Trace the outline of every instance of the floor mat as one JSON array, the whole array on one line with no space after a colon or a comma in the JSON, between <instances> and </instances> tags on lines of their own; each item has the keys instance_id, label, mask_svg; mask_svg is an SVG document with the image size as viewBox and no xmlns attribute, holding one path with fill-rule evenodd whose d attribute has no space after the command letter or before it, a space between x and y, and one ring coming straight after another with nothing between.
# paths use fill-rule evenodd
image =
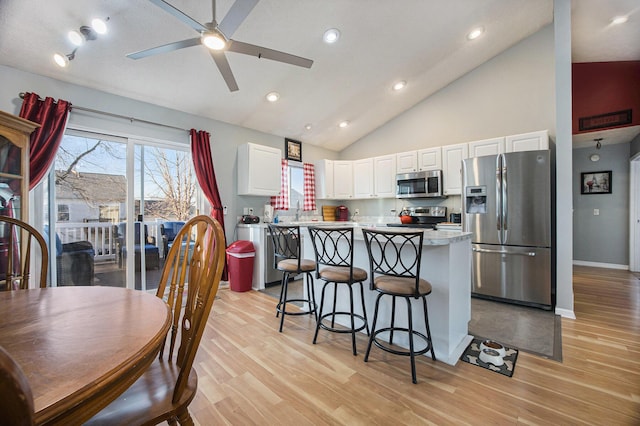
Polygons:
<instances>
[{"instance_id":1,"label":"floor mat","mask_svg":"<svg viewBox=\"0 0 640 426\"><path fill-rule=\"evenodd\" d=\"M474 338L460 358L463 361L504 375L508 377L512 377L515 367L518 355L518 350L504 346L505 351L505 355L503 358L504 364L500 366L496 366L490 363L485 362L480 359L480 345L483 339Z\"/></svg>"}]
</instances>

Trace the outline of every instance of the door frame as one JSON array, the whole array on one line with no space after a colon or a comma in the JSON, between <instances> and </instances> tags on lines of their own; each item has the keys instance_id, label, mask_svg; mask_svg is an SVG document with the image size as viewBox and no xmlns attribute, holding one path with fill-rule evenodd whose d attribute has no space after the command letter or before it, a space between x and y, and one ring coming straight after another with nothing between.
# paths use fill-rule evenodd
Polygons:
<instances>
[{"instance_id":1,"label":"door frame","mask_svg":"<svg viewBox=\"0 0 640 426\"><path fill-rule=\"evenodd\" d=\"M640 154L636 154L630 161L630 183L629 192L630 196L629 205L629 270L633 272L640 272L640 197L638 193L640 190Z\"/></svg>"}]
</instances>

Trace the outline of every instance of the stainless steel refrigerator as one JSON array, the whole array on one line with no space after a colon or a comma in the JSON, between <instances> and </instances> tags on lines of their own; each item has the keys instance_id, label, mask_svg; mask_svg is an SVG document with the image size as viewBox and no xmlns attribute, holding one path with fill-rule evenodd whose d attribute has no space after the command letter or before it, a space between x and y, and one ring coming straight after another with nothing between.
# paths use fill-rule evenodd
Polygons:
<instances>
[{"instance_id":1,"label":"stainless steel refrigerator","mask_svg":"<svg viewBox=\"0 0 640 426\"><path fill-rule=\"evenodd\" d=\"M549 151L529 151L471 158L463 161L463 230L472 233L472 294L476 296L535 306L547 309L552 309L552 209L551 172Z\"/></svg>"}]
</instances>

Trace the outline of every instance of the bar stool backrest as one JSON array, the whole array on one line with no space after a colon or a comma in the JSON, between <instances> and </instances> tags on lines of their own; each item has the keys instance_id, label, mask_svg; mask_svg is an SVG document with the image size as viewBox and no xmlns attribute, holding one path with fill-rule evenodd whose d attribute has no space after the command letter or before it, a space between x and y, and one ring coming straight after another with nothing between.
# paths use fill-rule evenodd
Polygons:
<instances>
[{"instance_id":1,"label":"bar stool backrest","mask_svg":"<svg viewBox=\"0 0 640 426\"><path fill-rule=\"evenodd\" d=\"M316 257L316 264L337 267L347 267L351 268L351 279L353 272L353 227L308 227Z\"/></svg>"},{"instance_id":2,"label":"bar stool backrest","mask_svg":"<svg viewBox=\"0 0 640 426\"><path fill-rule=\"evenodd\" d=\"M371 278L370 286L373 290L373 281L376 275L385 275L389 276L415 279L416 293L418 292L420 270L423 239L424 234L423 231L414 232L396 231L387 231L363 229L363 233L370 263Z\"/></svg>"},{"instance_id":3,"label":"bar stool backrest","mask_svg":"<svg viewBox=\"0 0 640 426\"><path fill-rule=\"evenodd\" d=\"M274 269L276 269L279 262L286 259L298 259L298 269L300 269L301 248L300 239L300 230L299 226L275 225L269 223L268 227L274 249Z\"/></svg>"}]
</instances>

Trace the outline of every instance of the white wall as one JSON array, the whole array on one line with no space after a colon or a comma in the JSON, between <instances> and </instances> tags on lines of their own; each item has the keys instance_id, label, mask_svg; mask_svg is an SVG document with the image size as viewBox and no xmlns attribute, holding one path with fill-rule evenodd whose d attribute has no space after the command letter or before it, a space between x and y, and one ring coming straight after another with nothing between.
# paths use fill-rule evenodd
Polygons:
<instances>
[{"instance_id":1,"label":"white wall","mask_svg":"<svg viewBox=\"0 0 640 426\"><path fill-rule=\"evenodd\" d=\"M220 194L223 204L228 206L230 212L225 218L227 237L229 242L234 240L234 231L237 216L242 214L242 207L253 207L257 213L261 214L263 205L268 202L268 197L238 196L236 180L237 168L237 147L247 142L251 142L284 149L284 137L264 133L218 121L90 89L0 65L0 110L15 114L19 113L22 101L19 97L19 92L34 92L43 97L47 96L64 99L79 107L89 108L169 125L184 129L194 128L210 132L213 158ZM69 121L69 127L94 130L122 136L176 142L189 145L189 136L187 132L110 117L72 110ZM308 162L323 158L334 158L338 155L334 152L303 143L303 161Z\"/></svg>"},{"instance_id":2,"label":"white wall","mask_svg":"<svg viewBox=\"0 0 640 426\"><path fill-rule=\"evenodd\" d=\"M341 152L341 159L355 159L428 147L440 146L538 130L548 129L551 135L555 135L554 57L553 52L554 34L552 25L547 27L480 66L361 139Z\"/></svg>"}]
</instances>

